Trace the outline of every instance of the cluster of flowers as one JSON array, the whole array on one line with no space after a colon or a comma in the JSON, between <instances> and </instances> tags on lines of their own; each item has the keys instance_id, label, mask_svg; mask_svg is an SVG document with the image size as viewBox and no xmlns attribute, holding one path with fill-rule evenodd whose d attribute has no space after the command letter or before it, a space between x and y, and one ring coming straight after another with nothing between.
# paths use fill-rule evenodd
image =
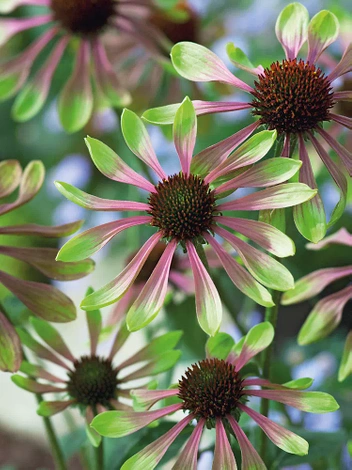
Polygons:
<instances>
[{"instance_id":1,"label":"cluster of flowers","mask_svg":"<svg viewBox=\"0 0 352 470\"><path fill-rule=\"evenodd\" d=\"M149 179L136 172L107 145L88 136L86 142L93 163L104 176L118 182L134 186L144 193L144 202L101 199L64 182L56 182L56 187L66 198L88 210L140 213L94 227L70 239L59 251L53 248L24 248L0 246L0 254L25 261L52 279L69 280L83 277L93 269L91 257L122 231L135 226L154 227L154 231L119 274L105 286L88 292L80 307L86 311L91 353L75 358L57 330L49 322L73 321L76 309L69 299L52 286L17 279L0 270L0 280L34 315L29 324L47 346L39 342L22 325L14 325L6 311L0 312L0 368L17 373L12 380L19 386L36 394L64 393L66 400L41 402L37 412L46 418L70 407L79 407L87 417L87 432L94 445L100 446L101 436L122 438L168 415L181 411L187 414L165 434L125 462L122 469L154 469L179 434L187 427L192 429L191 436L175 462L173 469L196 469L200 441L205 428L216 430L213 469L237 469L230 439L236 439L241 450L243 470L267 468L238 423L243 412L253 419L275 445L287 452L303 455L308 452L308 442L247 406L251 396L278 402L307 412L324 413L338 409L335 399L326 393L305 391L313 382L306 378L278 385L265 378L254 377L244 366L272 343L275 331L268 321L255 326L236 344L226 333L219 333L222 321L222 303L208 265L222 267L236 288L262 306L272 308L277 301L269 290L283 292L282 304L294 303L316 295L332 281L352 275L352 267L322 269L295 282L289 270L276 259L295 255L295 243L272 223L237 217L235 211L270 211L272 217L281 209L292 207L297 230L318 249L334 242L352 246L351 237L345 230L323 240L327 230L344 212L347 195L346 172L352 174L351 153L322 127L327 121L351 130L352 120L331 110L338 102L351 100L352 92L334 89L335 81L352 70L352 48L349 44L341 59L327 76L318 66L322 53L338 36L338 21L332 13L323 10L310 20L305 6L293 2L280 13L276 24L276 34L286 54L268 68L254 67L244 53L232 43L226 48L230 59L238 67L256 77L252 87L235 76L213 52L193 42L181 42L172 47L172 63L177 72L188 80L199 82L216 81L229 84L251 95L244 102L215 102L185 99L182 103L146 111L143 119L158 125L173 124L173 139L181 171L167 175L159 162L143 120L127 108L122 113L121 128L127 146L148 168ZM71 133L85 126L92 113L94 103L103 100L112 106L124 106L130 99L117 78L102 42L108 26L146 45L156 61L169 43L154 24L143 21L154 8L149 0L5 0L0 6L0 12L7 13L22 5L35 5L49 9L49 15L15 19L7 17L0 20L0 40L3 44L14 34L36 26L53 23L24 53L0 66L1 99L17 94L13 113L19 121L29 119L41 109L47 97L52 77L70 42L76 52L76 66L59 99L59 112L64 128ZM209 335L205 358L187 369L176 387L164 390L136 387L132 381L153 376L173 368L181 354L175 349L182 332L170 332L158 337L127 360L112 364L131 332L142 329L155 319L163 306L170 284L194 295L199 326ZM42 163L32 162L23 172L17 161L8 160L0 164L0 198L7 198L20 186L16 201L0 204L0 216L30 201L40 189L44 175ZM231 136L194 155L197 133L197 115L244 110L251 110L255 122ZM345 303L352 298L351 285L317 303L300 332L299 341L303 345L328 335L339 323ZM328 224L309 158L311 143L339 188L341 196ZM0 227L0 235L33 235L59 238L73 233L81 226L80 222L58 227L42 227L32 224ZM98 309L118 302L112 323L122 320L107 356L97 354L103 319ZM53 362L67 372L64 379L22 358L23 345L41 359ZM53 39L58 41L45 66L28 82L32 62ZM352 337L349 333L339 372L339 381L352 374ZM264 188L242 197L234 197L238 188ZM163 399L172 403L151 412L150 408ZM308 43L307 59L297 58L304 43ZM336 162L328 155L327 145L337 154ZM140 368L126 373L123 369L140 363ZM181 264L177 249L187 255ZM275 157L267 157L275 145ZM193 272L191 283L187 271ZM297 145L299 158L294 158ZM94 90L91 84L93 68Z\"/></svg>"}]
</instances>

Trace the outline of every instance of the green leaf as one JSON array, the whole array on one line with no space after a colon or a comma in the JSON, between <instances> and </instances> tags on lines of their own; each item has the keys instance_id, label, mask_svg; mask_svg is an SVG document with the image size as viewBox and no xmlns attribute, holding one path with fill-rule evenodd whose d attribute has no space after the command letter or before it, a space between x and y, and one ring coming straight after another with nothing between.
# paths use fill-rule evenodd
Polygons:
<instances>
[{"instance_id":1,"label":"green leaf","mask_svg":"<svg viewBox=\"0 0 352 470\"><path fill-rule=\"evenodd\" d=\"M213 337L210 337L207 342L206 347L207 357L216 358L225 360L228 356L232 349L235 343L233 339L229 334L220 332Z\"/></svg>"}]
</instances>

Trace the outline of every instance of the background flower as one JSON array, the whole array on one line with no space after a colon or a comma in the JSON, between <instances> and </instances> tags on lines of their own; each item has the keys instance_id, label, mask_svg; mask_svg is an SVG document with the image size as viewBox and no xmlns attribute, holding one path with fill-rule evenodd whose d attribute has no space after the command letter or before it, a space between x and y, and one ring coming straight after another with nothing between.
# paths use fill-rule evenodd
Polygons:
<instances>
[{"instance_id":1,"label":"background flower","mask_svg":"<svg viewBox=\"0 0 352 470\"><path fill-rule=\"evenodd\" d=\"M71 299L54 287L43 283L20 279L0 269L0 283L21 301L34 315L53 322L67 322L73 320L76 315L76 309ZM45 172L43 164L38 161L31 162L23 172L18 160L7 160L0 163L0 217L27 203L37 195L43 183ZM55 260L58 250L54 248L37 248L0 245L0 255L16 259L32 266L46 276L50 278L64 281L78 279L90 273L93 269L94 265L91 260L87 260L73 263L59 262ZM82 224L82 220L74 223L53 227L48 227L32 224L0 226L0 236L35 236L45 238L57 238L75 233ZM2 311L1 315L4 331L0 345L0 361L1 369L15 371L18 367L20 362L18 341L10 322L4 318L6 312ZM17 198L11 202L6 202L8 197L19 187ZM8 351L8 341L12 342L13 354Z\"/></svg>"},{"instance_id":2,"label":"background flower","mask_svg":"<svg viewBox=\"0 0 352 470\"><path fill-rule=\"evenodd\" d=\"M327 296L317 302L301 329L298 338L299 344L306 345L326 337L335 330L341 321L344 308L348 301L352 299L352 285L348 284L345 288ZM350 280L352 275L352 265L343 267L321 269L313 272L303 277L296 282L295 288L283 295L282 300L282 305L289 305L310 299L321 293L328 285L340 279L345 279ZM352 236L343 228L315 245L308 245L308 249L318 250L323 249L331 245L338 244L346 246L346 250L351 249L352 245ZM347 338L338 376L339 380L343 380L352 373L352 332L350 332Z\"/></svg>"}]
</instances>

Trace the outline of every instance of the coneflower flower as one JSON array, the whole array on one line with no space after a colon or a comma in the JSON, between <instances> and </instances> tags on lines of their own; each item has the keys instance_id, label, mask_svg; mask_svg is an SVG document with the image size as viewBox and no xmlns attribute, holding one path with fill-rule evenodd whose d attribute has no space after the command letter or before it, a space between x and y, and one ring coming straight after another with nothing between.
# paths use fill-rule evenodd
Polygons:
<instances>
[{"instance_id":1,"label":"coneflower flower","mask_svg":"<svg viewBox=\"0 0 352 470\"><path fill-rule=\"evenodd\" d=\"M0 46L17 33L43 25L49 27L24 52L0 65L1 99L9 98L21 90L14 104L13 115L16 120L25 121L36 115L43 106L47 98L54 73L61 61L64 53L74 40L73 50L76 54L74 71L61 92L58 103L58 109L62 125L69 132L75 132L83 127L91 116L94 104L103 103L113 107L124 107L130 102L130 97L126 89L126 84L120 83L107 56L103 40L104 33L109 30L118 36L132 37L136 42L155 49L154 42L160 39L158 31L151 25L145 24L141 17L141 13L152 8L153 0L77 0L1 0L0 13L9 13L22 5L29 5L43 7L43 12L29 18L16 18L8 17L0 19ZM28 79L34 62L42 51L54 43L52 51L46 62L32 78ZM94 82L94 93L92 86L92 78Z\"/></svg>"},{"instance_id":2,"label":"coneflower flower","mask_svg":"<svg viewBox=\"0 0 352 470\"><path fill-rule=\"evenodd\" d=\"M351 100L352 90L340 91L334 89L334 83L338 78L352 70L352 48L351 43L346 49L340 61L329 74L325 75L316 63L322 53L338 36L339 25L336 17L331 12L324 10L313 17L310 22L307 9L299 3L291 3L281 12L276 23L276 35L282 45L286 55L285 59L274 62L264 70L262 66L254 67L243 51L230 42L227 47L228 56L236 66L253 75L255 79L253 86L247 84L232 74L220 58L206 48L194 43L182 42L174 46L171 53L173 64L178 73L191 81L204 82L216 81L226 83L250 94L251 98L246 102L210 102L195 101L194 105L198 115L249 109L258 119L257 124L276 131L283 140L283 156L289 156L294 149L293 142L298 141L299 156L303 164L299 180L313 188L317 187L306 147L307 141L311 142L341 192L341 198L332 215L329 225L334 224L342 214L346 204L347 182L340 165L332 160L321 143L321 139L333 149L350 175L352 171L352 154L327 132L323 127L324 123L333 122L349 129L352 128L351 118L333 113L331 109L335 103ZM327 226L324 208L320 196L318 196L294 209L294 215L296 226L303 236L313 242L317 242L325 236ZM178 104L146 111L144 119L156 124L172 123ZM308 40L308 54L305 60L298 57L301 47Z\"/></svg>"},{"instance_id":3,"label":"coneflower flower","mask_svg":"<svg viewBox=\"0 0 352 470\"><path fill-rule=\"evenodd\" d=\"M63 393L62 400L50 401L41 401L37 413L42 416L52 416L70 407L78 406L84 414L89 425L95 415L105 410L132 410L131 406L124 400L130 398L130 387L138 380L155 376L172 368L180 357L180 351L174 349L182 335L180 331L169 332L150 341L148 345L136 352L127 360L117 362L119 352L129 338L129 333L124 322L120 326L114 338L110 352L107 356L98 354L97 350L102 330L102 320L100 311L87 312L87 322L90 339L90 352L86 355L75 357L57 330L47 322L34 318L30 320L37 335L48 345L46 347L26 331L22 329L17 330L23 346L27 347L41 360L49 361L62 368L66 375L64 378L54 375L42 367L23 360L20 371L30 377L26 377L18 374L12 376L13 383L30 392L43 394L50 393ZM142 365L131 372L128 368L134 365Z\"/></svg>"},{"instance_id":4,"label":"coneflower flower","mask_svg":"<svg viewBox=\"0 0 352 470\"><path fill-rule=\"evenodd\" d=\"M203 151L192 159L196 139L197 123L194 107L187 97L177 112L174 128L174 141L181 165L181 173L167 175L161 167L155 154L147 131L141 119L131 111L125 110L122 117L122 129L126 143L135 154L156 173L159 181L155 184L136 173L117 155L109 147L98 141L90 138L86 140L93 162L102 173L111 179L138 187L149 193L146 202L116 201L101 199L86 193L68 184L56 182L58 189L70 200L88 209L108 211L139 211L145 214L119 220L93 228L70 240L60 250L58 259L76 261L86 258L106 245L115 235L132 226L141 225L153 226L157 229L123 271L110 283L83 300L81 307L87 311L114 303L125 294L137 277L153 248L162 240L168 244L155 268L127 315L127 325L132 332L145 326L153 320L162 307L167 290L170 268L178 244L187 252L194 278L197 315L200 325L211 336L218 330L221 320L221 302L214 284L204 264L203 244L209 243L217 255L232 281L241 291L262 305L273 305L271 295L259 282L268 287L284 291L293 287L293 278L287 269L270 256L253 247L219 225L224 225L248 237L268 251L281 257L290 256L294 251L293 241L270 225L255 221L224 216L222 212L241 210L252 210L270 209L293 206L313 197L316 191L301 183L279 185L298 171L301 163L286 158L270 159L248 168L266 155L276 139L276 131L264 131L254 136L236 150L230 158L226 159L228 148L221 143ZM220 199L240 187L267 187L264 190L233 201L218 203ZM233 259L215 238L214 233L228 241L240 255L248 271ZM233 139L232 150L245 140L250 131L248 127Z\"/></svg>"},{"instance_id":5,"label":"coneflower flower","mask_svg":"<svg viewBox=\"0 0 352 470\"><path fill-rule=\"evenodd\" d=\"M350 284L341 290L325 297L317 302L299 332L298 341L300 345L306 345L324 338L337 328L340 323L343 314L344 308L348 301L352 299L352 285ZM341 267L320 269L309 274L303 277L297 281L293 290L284 294L282 298L282 305L288 305L295 304L312 298L319 294L330 284L341 279L352 280L352 265ZM331 244L337 244L347 246L352 253L352 236L343 228L315 245L308 244L307 247L311 249L317 250L325 248ZM338 374L338 380L343 381L346 377L352 373L352 332L351 330L346 339L344 352Z\"/></svg>"},{"instance_id":6,"label":"coneflower flower","mask_svg":"<svg viewBox=\"0 0 352 470\"><path fill-rule=\"evenodd\" d=\"M49 238L58 238L70 235L78 230L84 221L80 221L55 227L47 227L34 224L28 224L9 226L1 226L1 216L22 206L34 198L39 191L43 183L45 172L42 162L36 161L30 162L23 172L19 162L15 160L7 160L0 163L0 236L31 236ZM73 320L76 316L76 309L71 299L56 288L47 284L20 279L0 269L0 283L21 301L29 310L33 314L46 320L54 322L67 322ZM93 270L94 264L92 260L70 263L55 261L58 250L54 248L24 247L0 245L0 255L12 258L27 263L49 278L62 281L78 279L83 277ZM2 318L1 323L4 328L3 333L8 332L6 342L3 337L0 343L0 369L13 371L17 369L20 361L18 341L9 319ZM6 198L12 194L19 187L17 198L12 202L7 202ZM12 343L13 347L12 354L6 345L9 339Z\"/></svg>"},{"instance_id":7,"label":"coneflower flower","mask_svg":"<svg viewBox=\"0 0 352 470\"><path fill-rule=\"evenodd\" d=\"M279 386L261 378L246 378L242 368L256 355L271 344L274 334L273 326L266 322L253 327L245 337L236 345L229 335L220 333L209 341L207 349L207 358L189 367L176 387L166 390L135 390L130 393L140 409L148 409L161 400L173 397L174 404L152 411L113 411L103 413L94 419L91 425L99 434L114 438L125 436L144 428L154 421L181 410L187 415L166 433L126 461L120 470L143 468L151 470L157 466L169 447L181 432L195 420L193 432L174 465L172 470L196 470L200 439L205 428L217 430L213 465L214 470L224 469L229 470L237 469L235 458L229 440L230 434L236 438L240 447L242 456L242 470L265 470L266 466L240 426L239 422L242 413L246 414L258 424L276 446L287 452L299 455L308 454L308 444L304 439L250 408L247 402L253 396L278 402L306 412L323 413L334 411L339 408L333 397L325 393L302 391L311 385L312 380L303 378ZM250 388L253 386L261 386L260 390Z\"/></svg>"}]
</instances>

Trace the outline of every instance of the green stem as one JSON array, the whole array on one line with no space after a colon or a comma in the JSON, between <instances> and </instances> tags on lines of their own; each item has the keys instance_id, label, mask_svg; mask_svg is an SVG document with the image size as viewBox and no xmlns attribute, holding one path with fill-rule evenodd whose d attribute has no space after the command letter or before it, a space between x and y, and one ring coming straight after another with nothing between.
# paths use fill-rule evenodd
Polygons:
<instances>
[{"instance_id":1,"label":"green stem","mask_svg":"<svg viewBox=\"0 0 352 470\"><path fill-rule=\"evenodd\" d=\"M277 291L272 292L273 301L275 305L271 307L267 307L265 313L265 321L270 322L275 329L276 329L278 314L281 296L281 292ZM270 380L271 372L271 361L273 349L273 342L270 346L263 351L261 359L262 361L262 374L264 378ZM267 443L268 441L266 436L262 431L261 435L260 450L260 455L265 463L267 448ZM260 413L265 416L268 416L270 404L270 400L261 399Z\"/></svg>"},{"instance_id":2,"label":"green stem","mask_svg":"<svg viewBox=\"0 0 352 470\"><path fill-rule=\"evenodd\" d=\"M46 432L51 448L52 454L54 461L56 470L67 470L67 468L63 454L57 437L53 426L50 419L46 417L42 417L44 424ZM42 396L36 393L36 398L39 405L43 400Z\"/></svg>"},{"instance_id":3,"label":"green stem","mask_svg":"<svg viewBox=\"0 0 352 470\"><path fill-rule=\"evenodd\" d=\"M99 446L95 448L96 466L96 470L104 470L104 441L102 436L101 442Z\"/></svg>"}]
</instances>

